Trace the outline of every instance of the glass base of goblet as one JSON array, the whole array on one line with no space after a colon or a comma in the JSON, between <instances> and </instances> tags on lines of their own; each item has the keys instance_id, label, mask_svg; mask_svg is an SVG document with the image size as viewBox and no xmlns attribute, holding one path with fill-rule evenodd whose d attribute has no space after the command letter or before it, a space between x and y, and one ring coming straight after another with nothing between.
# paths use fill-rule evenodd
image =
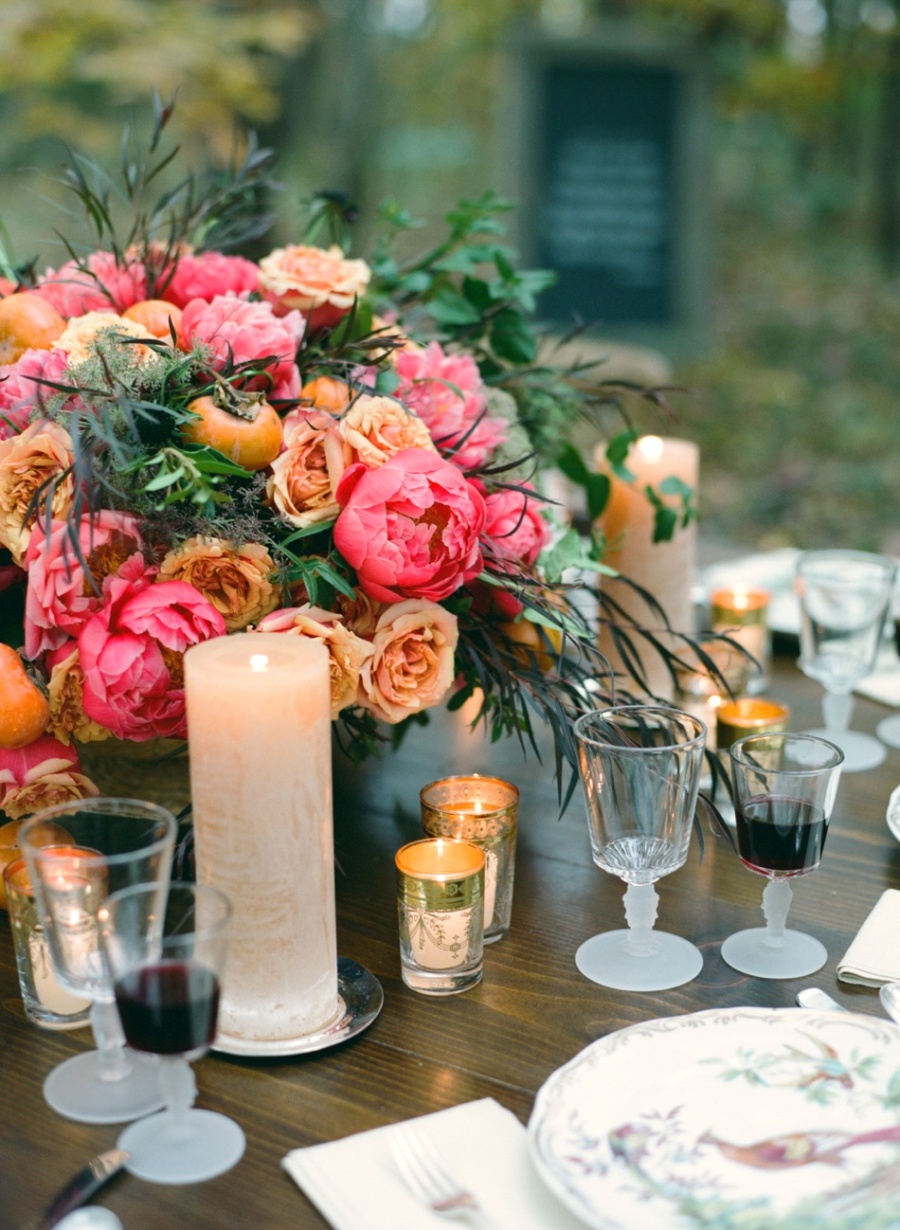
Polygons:
<instances>
[{"instance_id":1,"label":"glass base of goblet","mask_svg":"<svg viewBox=\"0 0 900 1230\"><path fill-rule=\"evenodd\" d=\"M679 986L692 981L702 970L703 958L698 948L684 938L664 932L653 931L650 949L645 955L632 952L633 934L628 928L597 935L584 942L576 951L576 965L580 972L593 982L613 989L631 991L659 991Z\"/></svg>"},{"instance_id":2,"label":"glass base of goblet","mask_svg":"<svg viewBox=\"0 0 900 1230\"><path fill-rule=\"evenodd\" d=\"M884 743L893 748L900 748L900 715L894 715L881 720L876 728L877 737Z\"/></svg>"},{"instance_id":3,"label":"glass base of goblet","mask_svg":"<svg viewBox=\"0 0 900 1230\"><path fill-rule=\"evenodd\" d=\"M839 747L844 754L842 772L863 771L877 767L886 760L887 750L880 740L863 732L843 730L831 730L823 728L805 731L804 733L825 739Z\"/></svg>"},{"instance_id":4,"label":"glass base of goblet","mask_svg":"<svg viewBox=\"0 0 900 1230\"><path fill-rule=\"evenodd\" d=\"M792 979L806 976L820 970L827 960L827 950L817 939L801 932L785 930L781 944L772 943L767 928L762 927L738 931L724 941L721 949L722 957L729 966L744 974L770 979Z\"/></svg>"},{"instance_id":5,"label":"glass base of goblet","mask_svg":"<svg viewBox=\"0 0 900 1230\"><path fill-rule=\"evenodd\" d=\"M118 1080L103 1079L98 1052L94 1050L67 1060L51 1071L45 1080L43 1090L45 1101L57 1113L74 1121L92 1124L109 1124L122 1123L151 1114L164 1106L159 1078L157 1057L127 1051L130 1073Z\"/></svg>"},{"instance_id":6,"label":"glass base of goblet","mask_svg":"<svg viewBox=\"0 0 900 1230\"><path fill-rule=\"evenodd\" d=\"M125 1168L132 1174L146 1181L171 1185L183 1185L204 1181L225 1173L239 1161L245 1151L246 1139L240 1126L228 1117L215 1112L193 1108L183 1115L177 1128L173 1126L173 1117L167 1110L131 1124L120 1136L117 1145L131 1154Z\"/></svg>"}]
</instances>

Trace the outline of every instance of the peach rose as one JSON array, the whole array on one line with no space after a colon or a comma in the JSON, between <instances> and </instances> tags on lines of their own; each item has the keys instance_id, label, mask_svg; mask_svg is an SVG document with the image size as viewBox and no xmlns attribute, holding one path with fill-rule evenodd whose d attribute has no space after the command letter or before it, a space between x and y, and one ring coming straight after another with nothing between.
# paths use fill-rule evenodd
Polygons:
<instances>
[{"instance_id":1,"label":"peach rose","mask_svg":"<svg viewBox=\"0 0 900 1230\"><path fill-rule=\"evenodd\" d=\"M373 653L373 646L345 627L340 615L307 605L302 607L282 609L264 618L255 630L259 632L279 632L321 639L326 643L329 653L331 695L331 716L334 720L344 708L356 703L361 670Z\"/></svg>"},{"instance_id":2,"label":"peach rose","mask_svg":"<svg viewBox=\"0 0 900 1230\"><path fill-rule=\"evenodd\" d=\"M260 544L247 543L238 547L221 539L197 536L187 540L177 548L168 552L162 562L157 580L161 582L174 580L186 582L205 596L223 616L227 633L237 631L259 620L277 607L280 600L280 589L272 581L275 565L265 547Z\"/></svg>"},{"instance_id":3,"label":"peach rose","mask_svg":"<svg viewBox=\"0 0 900 1230\"><path fill-rule=\"evenodd\" d=\"M389 397L362 394L354 401L340 419L340 434L360 461L369 468L376 467L405 448L418 448L437 453L427 426L399 401Z\"/></svg>"},{"instance_id":4,"label":"peach rose","mask_svg":"<svg viewBox=\"0 0 900 1230\"><path fill-rule=\"evenodd\" d=\"M65 519L73 499L73 480L69 471L74 459L72 439L62 427L52 421L37 421L18 435L0 441L0 545L9 548L15 562L21 565L37 515L45 515L47 494L45 489L40 501L40 509L29 512L31 501L49 480L57 479L50 498L50 511L54 519Z\"/></svg>"},{"instance_id":5,"label":"peach rose","mask_svg":"<svg viewBox=\"0 0 900 1230\"><path fill-rule=\"evenodd\" d=\"M299 528L332 520L337 517L339 510L335 495L337 485L351 459L350 447L341 439L338 420L326 412L295 410L287 414L283 421L285 449L272 463L266 485L266 503L277 509L282 521Z\"/></svg>"},{"instance_id":6,"label":"peach rose","mask_svg":"<svg viewBox=\"0 0 900 1230\"><path fill-rule=\"evenodd\" d=\"M365 294L371 275L370 267L363 260L347 260L338 246L334 245L326 250L311 246L292 245L274 250L260 262L260 289L280 314L296 308L308 316L310 329L333 327L351 308L355 300Z\"/></svg>"},{"instance_id":7,"label":"peach rose","mask_svg":"<svg viewBox=\"0 0 900 1230\"><path fill-rule=\"evenodd\" d=\"M339 592L335 596L335 604L344 621L345 625L359 636L369 640L374 636L378 620L385 609L386 605L371 598L360 589L356 589L354 600Z\"/></svg>"},{"instance_id":8,"label":"peach rose","mask_svg":"<svg viewBox=\"0 0 900 1230\"><path fill-rule=\"evenodd\" d=\"M43 735L31 744L15 751L0 749L0 809L11 819L20 819L52 805L100 794L97 787L81 773L77 752L66 747L51 735Z\"/></svg>"},{"instance_id":9,"label":"peach rose","mask_svg":"<svg viewBox=\"0 0 900 1230\"><path fill-rule=\"evenodd\" d=\"M394 724L416 713L441 703L455 676L454 655L458 639L457 617L442 607L422 600L410 600L390 605L379 618L373 641L373 655L362 668L358 702L386 722Z\"/></svg>"},{"instance_id":10,"label":"peach rose","mask_svg":"<svg viewBox=\"0 0 900 1230\"><path fill-rule=\"evenodd\" d=\"M69 746L73 740L83 743L106 740L112 732L84 714L83 702L84 674L81 667L76 640L70 640L46 656L46 666L49 671L48 696L50 708L50 718L48 729L62 744Z\"/></svg>"},{"instance_id":11,"label":"peach rose","mask_svg":"<svg viewBox=\"0 0 900 1230\"><path fill-rule=\"evenodd\" d=\"M93 356L99 343L111 347L128 344L129 353L143 361L156 357L152 347L138 344L118 342L121 336L137 339L146 339L149 333L145 327L129 319L108 311L94 311L70 320L65 330L53 344L54 349L66 352L70 364L80 363Z\"/></svg>"}]
</instances>

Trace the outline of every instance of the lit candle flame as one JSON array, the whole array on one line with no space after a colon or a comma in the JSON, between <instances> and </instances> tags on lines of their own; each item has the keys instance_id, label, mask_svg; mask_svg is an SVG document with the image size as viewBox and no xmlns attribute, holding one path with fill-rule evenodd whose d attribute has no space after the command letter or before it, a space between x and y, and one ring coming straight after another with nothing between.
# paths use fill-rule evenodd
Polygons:
<instances>
[{"instance_id":1,"label":"lit candle flame","mask_svg":"<svg viewBox=\"0 0 900 1230\"><path fill-rule=\"evenodd\" d=\"M655 461L659 459L665 449L664 441L661 437L654 435L649 435L640 438L637 442L637 447L646 458L650 461Z\"/></svg>"},{"instance_id":2,"label":"lit candle flame","mask_svg":"<svg viewBox=\"0 0 900 1230\"><path fill-rule=\"evenodd\" d=\"M257 672L263 672L268 668L269 662L268 654L253 654L250 658L250 666L252 671Z\"/></svg>"}]
</instances>

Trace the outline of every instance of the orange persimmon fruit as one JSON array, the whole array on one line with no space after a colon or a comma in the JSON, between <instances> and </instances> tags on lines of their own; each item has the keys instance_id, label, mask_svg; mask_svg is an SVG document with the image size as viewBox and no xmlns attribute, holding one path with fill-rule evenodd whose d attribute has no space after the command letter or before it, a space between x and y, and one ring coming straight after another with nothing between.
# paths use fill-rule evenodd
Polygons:
<instances>
[{"instance_id":1,"label":"orange persimmon fruit","mask_svg":"<svg viewBox=\"0 0 900 1230\"><path fill-rule=\"evenodd\" d=\"M160 299L140 300L129 307L121 314L126 318L138 324L146 330L148 335L166 341L171 341L170 321L177 337L181 328L182 310L175 305Z\"/></svg>"},{"instance_id":2,"label":"orange persimmon fruit","mask_svg":"<svg viewBox=\"0 0 900 1230\"><path fill-rule=\"evenodd\" d=\"M332 377L319 376L302 385L300 398L303 405L310 405L314 408L323 410L333 414L340 414L349 405L351 398L351 391L345 382Z\"/></svg>"},{"instance_id":3,"label":"orange persimmon fruit","mask_svg":"<svg viewBox=\"0 0 900 1230\"><path fill-rule=\"evenodd\" d=\"M7 644L0 644L0 749L19 749L35 741L46 729L50 715L49 703L44 693L29 675L18 652Z\"/></svg>"},{"instance_id":4,"label":"orange persimmon fruit","mask_svg":"<svg viewBox=\"0 0 900 1230\"><path fill-rule=\"evenodd\" d=\"M212 395L204 395L191 401L187 407L197 418L183 424L180 430L182 437L188 441L212 447L247 470L255 471L263 469L275 459L281 450L283 435L281 420L274 408L267 402L250 397L239 402L234 410L223 408Z\"/></svg>"},{"instance_id":5,"label":"orange persimmon fruit","mask_svg":"<svg viewBox=\"0 0 900 1230\"><path fill-rule=\"evenodd\" d=\"M22 850L19 844L19 832L24 821L20 820L11 820L0 827L0 908L7 908L6 886L3 877L3 871L7 865L22 856ZM34 843L42 846L53 845L69 845L73 842L71 835L65 828L55 825L41 825L39 840Z\"/></svg>"},{"instance_id":6,"label":"orange persimmon fruit","mask_svg":"<svg viewBox=\"0 0 900 1230\"><path fill-rule=\"evenodd\" d=\"M14 363L27 349L49 349L66 328L66 321L53 306L35 293L24 292L0 297L0 364Z\"/></svg>"}]
</instances>

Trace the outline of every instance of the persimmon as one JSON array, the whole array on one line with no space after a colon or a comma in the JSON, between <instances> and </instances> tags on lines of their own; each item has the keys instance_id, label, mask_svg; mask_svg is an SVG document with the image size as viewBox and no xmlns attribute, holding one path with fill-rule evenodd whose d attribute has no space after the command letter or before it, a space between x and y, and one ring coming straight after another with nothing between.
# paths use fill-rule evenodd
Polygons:
<instances>
[{"instance_id":1,"label":"persimmon","mask_svg":"<svg viewBox=\"0 0 900 1230\"><path fill-rule=\"evenodd\" d=\"M0 296L6 296L14 292L16 288L16 283L5 277L0 276Z\"/></svg>"},{"instance_id":2,"label":"persimmon","mask_svg":"<svg viewBox=\"0 0 900 1230\"><path fill-rule=\"evenodd\" d=\"M198 417L182 425L181 436L188 441L212 447L248 470L255 471L263 469L275 459L281 450L283 435L281 420L274 408L259 396L235 394L233 408L225 408L214 395L205 395L191 401L186 408Z\"/></svg>"},{"instance_id":3,"label":"persimmon","mask_svg":"<svg viewBox=\"0 0 900 1230\"><path fill-rule=\"evenodd\" d=\"M157 299L137 301L121 314L146 329L148 335L166 341L171 341L171 328L178 336L181 326L182 312L179 307L166 301Z\"/></svg>"},{"instance_id":4,"label":"persimmon","mask_svg":"<svg viewBox=\"0 0 900 1230\"><path fill-rule=\"evenodd\" d=\"M311 380L303 385L301 391L301 404L339 415L349 405L351 398L351 391L345 382L332 377L321 376Z\"/></svg>"},{"instance_id":5,"label":"persimmon","mask_svg":"<svg viewBox=\"0 0 900 1230\"><path fill-rule=\"evenodd\" d=\"M9 645L0 644L0 749L18 749L35 741L46 729L50 715L49 703L44 693L29 675L18 652Z\"/></svg>"},{"instance_id":6,"label":"persimmon","mask_svg":"<svg viewBox=\"0 0 900 1230\"><path fill-rule=\"evenodd\" d=\"M7 865L23 855L18 839L23 820L12 820L0 826L0 908L7 908L6 888L3 876L3 871ZM71 834L59 825L42 825L36 837L36 844L45 845L70 845L72 841Z\"/></svg>"},{"instance_id":7,"label":"persimmon","mask_svg":"<svg viewBox=\"0 0 900 1230\"><path fill-rule=\"evenodd\" d=\"M66 328L66 321L52 305L35 293L24 292L17 294L10 294L0 299L0 364L14 363L27 349L50 349Z\"/></svg>"}]
</instances>

